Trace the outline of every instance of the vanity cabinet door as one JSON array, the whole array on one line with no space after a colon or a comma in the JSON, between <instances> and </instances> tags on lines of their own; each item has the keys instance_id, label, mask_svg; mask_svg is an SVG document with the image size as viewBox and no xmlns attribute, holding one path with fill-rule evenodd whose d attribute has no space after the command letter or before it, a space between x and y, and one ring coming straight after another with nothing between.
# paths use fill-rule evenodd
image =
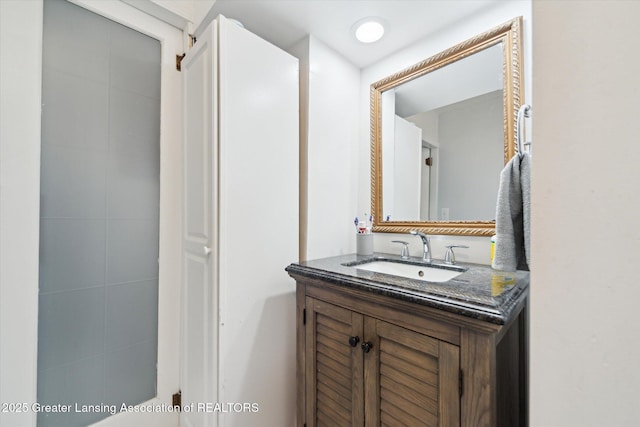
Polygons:
<instances>
[{"instance_id":1,"label":"vanity cabinet door","mask_svg":"<svg viewBox=\"0 0 640 427\"><path fill-rule=\"evenodd\" d=\"M363 352L361 348L363 333L363 315L351 311L322 301L307 297L306 302L307 317L306 326L306 359L305 363L306 389L306 427L337 426L363 426L364 408L363 385Z\"/></svg>"},{"instance_id":2,"label":"vanity cabinet door","mask_svg":"<svg viewBox=\"0 0 640 427\"><path fill-rule=\"evenodd\" d=\"M445 427L460 426L459 365L459 347L377 319L365 317L365 337L371 344L371 350L364 356L365 376L365 417L367 426L424 426Z\"/></svg>"}]
</instances>

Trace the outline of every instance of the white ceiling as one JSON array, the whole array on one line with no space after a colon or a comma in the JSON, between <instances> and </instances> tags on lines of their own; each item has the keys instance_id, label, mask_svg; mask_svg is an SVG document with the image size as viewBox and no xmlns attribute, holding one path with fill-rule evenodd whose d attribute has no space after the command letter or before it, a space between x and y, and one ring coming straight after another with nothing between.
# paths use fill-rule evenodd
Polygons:
<instances>
[{"instance_id":1,"label":"white ceiling","mask_svg":"<svg viewBox=\"0 0 640 427\"><path fill-rule=\"evenodd\" d=\"M305 37L310 33L341 54L358 67L363 68L414 42L479 12L490 8L504 0L217 0L214 6L215 13L238 20L248 29L261 37L286 50ZM369 16L381 17L388 24L384 38L376 43L366 44L360 43L353 37L351 29L356 21Z\"/></svg>"},{"instance_id":2,"label":"white ceiling","mask_svg":"<svg viewBox=\"0 0 640 427\"><path fill-rule=\"evenodd\" d=\"M429 111L492 92L503 89L503 48L500 43L493 46L401 85L394 89L396 103L395 108L395 113L404 118L423 112Z\"/></svg>"}]
</instances>

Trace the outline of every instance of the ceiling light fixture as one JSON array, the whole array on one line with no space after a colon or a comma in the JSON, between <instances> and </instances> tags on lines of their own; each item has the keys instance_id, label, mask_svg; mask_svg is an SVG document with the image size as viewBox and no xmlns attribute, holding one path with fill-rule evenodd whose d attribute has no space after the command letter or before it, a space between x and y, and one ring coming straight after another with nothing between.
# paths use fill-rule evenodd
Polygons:
<instances>
[{"instance_id":1,"label":"ceiling light fixture","mask_svg":"<svg viewBox=\"0 0 640 427\"><path fill-rule=\"evenodd\" d=\"M380 18L368 17L358 21L353 25L352 30L356 38L363 43L372 43L378 41L384 35L385 29L384 23Z\"/></svg>"}]
</instances>

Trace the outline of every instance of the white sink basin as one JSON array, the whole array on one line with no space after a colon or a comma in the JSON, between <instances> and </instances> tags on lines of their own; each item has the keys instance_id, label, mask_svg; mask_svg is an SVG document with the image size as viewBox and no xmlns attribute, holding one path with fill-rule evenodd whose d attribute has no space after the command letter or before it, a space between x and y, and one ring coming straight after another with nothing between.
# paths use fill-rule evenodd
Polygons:
<instances>
[{"instance_id":1,"label":"white sink basin","mask_svg":"<svg viewBox=\"0 0 640 427\"><path fill-rule=\"evenodd\" d=\"M354 268L375 272L404 277L417 280L422 280L432 282L445 282L454 278L463 273L463 271L458 271L446 269L415 265L384 261L375 261L354 266Z\"/></svg>"}]
</instances>

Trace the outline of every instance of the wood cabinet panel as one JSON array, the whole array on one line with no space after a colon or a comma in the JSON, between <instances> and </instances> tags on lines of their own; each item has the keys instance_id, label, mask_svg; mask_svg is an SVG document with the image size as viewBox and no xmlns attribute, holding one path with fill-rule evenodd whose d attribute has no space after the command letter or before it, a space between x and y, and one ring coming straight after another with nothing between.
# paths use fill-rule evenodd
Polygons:
<instances>
[{"instance_id":1,"label":"wood cabinet panel","mask_svg":"<svg viewBox=\"0 0 640 427\"><path fill-rule=\"evenodd\" d=\"M359 292L347 290L338 292L339 287L328 284L321 286L313 286L321 282L312 280L310 284L305 284L305 292L307 296L311 296L324 301L381 319L417 332L458 345L460 338L460 328L457 324L448 322L450 315L446 314L439 318L437 310L432 309L374 294L363 296Z\"/></svg>"},{"instance_id":2,"label":"wood cabinet panel","mask_svg":"<svg viewBox=\"0 0 640 427\"><path fill-rule=\"evenodd\" d=\"M312 284L298 281L298 310L300 317L298 328L298 390L302 390L298 407L298 426L359 426L512 427L526 427L526 313L523 304L508 325L483 325L474 319L453 319L450 324L442 317L395 300L339 288L328 283L324 289L315 279Z\"/></svg>"},{"instance_id":3,"label":"wood cabinet panel","mask_svg":"<svg viewBox=\"0 0 640 427\"><path fill-rule=\"evenodd\" d=\"M449 427L458 425L459 406L450 403L444 404L442 400L447 398L450 390L457 390L459 360L457 347L420 333L313 298L306 297L307 317L306 322L306 422L308 426L332 425L337 426L369 426L392 425ZM367 351L362 347L365 343L371 346ZM453 400L459 401L456 393ZM444 425L441 420L448 420Z\"/></svg>"},{"instance_id":4,"label":"wood cabinet panel","mask_svg":"<svg viewBox=\"0 0 640 427\"><path fill-rule=\"evenodd\" d=\"M306 385L306 422L308 427L325 425L334 426L363 426L362 415L363 409L362 386L362 357L358 347L350 345L350 338L358 336L358 342L363 334L363 316L335 305L307 297L306 302L306 361L305 365Z\"/></svg>"},{"instance_id":5,"label":"wood cabinet panel","mask_svg":"<svg viewBox=\"0 0 640 427\"><path fill-rule=\"evenodd\" d=\"M459 426L459 406L445 401L451 399L458 401L459 350L456 346L378 319L365 318L365 334L368 340L372 337L377 345L378 362L369 364L365 360L365 378L370 380L365 385L365 391L367 412L366 425L376 426L387 423L399 426ZM440 350L445 347L445 351Z\"/></svg>"}]
</instances>

